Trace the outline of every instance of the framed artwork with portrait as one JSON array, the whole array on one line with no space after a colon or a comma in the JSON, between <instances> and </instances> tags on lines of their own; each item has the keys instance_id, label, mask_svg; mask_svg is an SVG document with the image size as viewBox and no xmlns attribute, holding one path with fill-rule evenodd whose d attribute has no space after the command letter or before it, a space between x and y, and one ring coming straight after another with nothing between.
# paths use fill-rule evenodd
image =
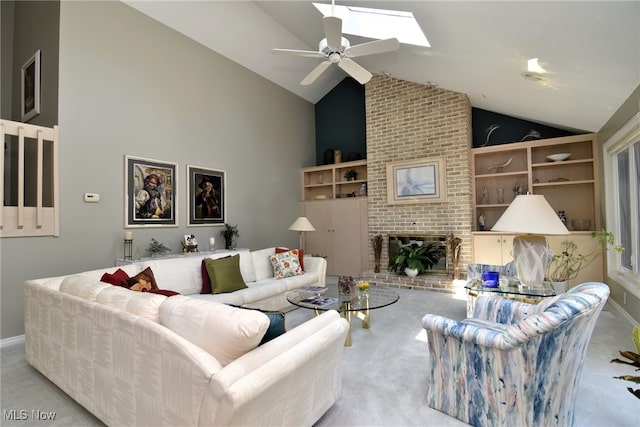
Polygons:
<instances>
[{"instance_id":1,"label":"framed artwork with portrait","mask_svg":"<svg viewBox=\"0 0 640 427\"><path fill-rule=\"evenodd\" d=\"M388 162L386 171L387 183L387 200L388 204L412 204L436 202L442 202L446 201L446 175L445 162L444 158L423 158L389 163Z\"/></svg>"},{"instance_id":2,"label":"framed artwork with portrait","mask_svg":"<svg viewBox=\"0 0 640 427\"><path fill-rule=\"evenodd\" d=\"M175 163L130 156L126 155L125 160L125 228L144 227L161 227L165 226L178 227L176 204L177 192L177 171L179 166Z\"/></svg>"},{"instance_id":3,"label":"framed artwork with portrait","mask_svg":"<svg viewBox=\"0 0 640 427\"><path fill-rule=\"evenodd\" d=\"M41 53L38 49L33 56L28 59L22 67L21 78L21 113L22 121L26 122L40 113L40 88L41 72L40 59Z\"/></svg>"},{"instance_id":4,"label":"framed artwork with portrait","mask_svg":"<svg viewBox=\"0 0 640 427\"><path fill-rule=\"evenodd\" d=\"M199 226L222 225L226 222L226 182L225 171L189 165L187 167L188 193L188 226Z\"/></svg>"}]
</instances>

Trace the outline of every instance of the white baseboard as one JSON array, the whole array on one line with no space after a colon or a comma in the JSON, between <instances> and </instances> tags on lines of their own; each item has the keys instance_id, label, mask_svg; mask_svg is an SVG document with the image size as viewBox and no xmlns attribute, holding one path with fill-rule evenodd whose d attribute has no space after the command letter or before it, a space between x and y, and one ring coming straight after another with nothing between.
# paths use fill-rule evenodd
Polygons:
<instances>
[{"instance_id":1,"label":"white baseboard","mask_svg":"<svg viewBox=\"0 0 640 427\"><path fill-rule=\"evenodd\" d=\"M0 340L0 349L14 345L24 343L25 339L25 335L19 335L21 336L17 336L4 339Z\"/></svg>"},{"instance_id":2,"label":"white baseboard","mask_svg":"<svg viewBox=\"0 0 640 427\"><path fill-rule=\"evenodd\" d=\"M610 298L609 298L607 302L608 303L615 309L619 312L622 317L628 321L631 326L635 326L639 323L635 319L620 306L617 302Z\"/></svg>"}]
</instances>

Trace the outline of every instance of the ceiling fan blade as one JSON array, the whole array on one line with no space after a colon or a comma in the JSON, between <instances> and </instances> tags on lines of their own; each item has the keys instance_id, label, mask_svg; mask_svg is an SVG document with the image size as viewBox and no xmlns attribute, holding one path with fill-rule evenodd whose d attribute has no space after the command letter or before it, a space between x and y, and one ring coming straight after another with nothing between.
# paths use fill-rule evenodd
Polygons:
<instances>
[{"instance_id":1,"label":"ceiling fan blade","mask_svg":"<svg viewBox=\"0 0 640 427\"><path fill-rule=\"evenodd\" d=\"M345 49L345 54L349 57L356 57L387 52L390 51L394 51L398 49L400 45L398 40L395 38L389 38L391 39L378 40L361 44L356 45Z\"/></svg>"},{"instance_id":2,"label":"ceiling fan blade","mask_svg":"<svg viewBox=\"0 0 640 427\"><path fill-rule=\"evenodd\" d=\"M317 66L301 81L301 85L310 85L332 64L330 61L323 61Z\"/></svg>"},{"instance_id":3,"label":"ceiling fan blade","mask_svg":"<svg viewBox=\"0 0 640 427\"><path fill-rule=\"evenodd\" d=\"M301 50L285 49L272 49L271 52L273 54L293 56L312 57L322 57L322 54L316 51Z\"/></svg>"},{"instance_id":4,"label":"ceiling fan blade","mask_svg":"<svg viewBox=\"0 0 640 427\"><path fill-rule=\"evenodd\" d=\"M333 16L325 16L323 19L325 34L328 46L332 48L337 49L341 47L342 37L342 21L340 18Z\"/></svg>"},{"instance_id":5,"label":"ceiling fan blade","mask_svg":"<svg viewBox=\"0 0 640 427\"><path fill-rule=\"evenodd\" d=\"M373 75L354 61L348 58L343 58L339 63L338 61L338 66L350 75L361 84L367 83Z\"/></svg>"}]
</instances>

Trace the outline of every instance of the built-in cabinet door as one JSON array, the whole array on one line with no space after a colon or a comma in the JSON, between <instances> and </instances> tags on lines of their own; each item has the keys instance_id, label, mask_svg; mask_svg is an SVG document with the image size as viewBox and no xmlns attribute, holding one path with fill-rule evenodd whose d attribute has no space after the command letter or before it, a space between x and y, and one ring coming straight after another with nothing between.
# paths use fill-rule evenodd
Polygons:
<instances>
[{"instance_id":1,"label":"built-in cabinet door","mask_svg":"<svg viewBox=\"0 0 640 427\"><path fill-rule=\"evenodd\" d=\"M366 233L367 226L365 213L365 223L363 224L362 207L367 205L358 198L348 198L344 199L304 202L300 205L302 212L314 226L317 231L306 233L306 251L311 254L317 253L327 257L327 274L332 275L348 275L359 276L363 270L362 260L363 242L362 232Z\"/></svg>"},{"instance_id":2,"label":"built-in cabinet door","mask_svg":"<svg viewBox=\"0 0 640 427\"><path fill-rule=\"evenodd\" d=\"M473 262L477 264L505 265L513 260L512 252L514 235L509 234L487 233L482 234L473 234Z\"/></svg>"}]
</instances>

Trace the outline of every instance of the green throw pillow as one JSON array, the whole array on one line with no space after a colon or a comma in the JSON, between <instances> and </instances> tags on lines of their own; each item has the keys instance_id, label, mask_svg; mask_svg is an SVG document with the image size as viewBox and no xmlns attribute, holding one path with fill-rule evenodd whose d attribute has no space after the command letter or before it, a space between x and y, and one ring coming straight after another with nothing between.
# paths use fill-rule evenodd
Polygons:
<instances>
[{"instance_id":1,"label":"green throw pillow","mask_svg":"<svg viewBox=\"0 0 640 427\"><path fill-rule=\"evenodd\" d=\"M239 264L240 257L239 254L231 257L216 259L205 258L205 266L211 280L213 294L227 293L246 288L248 288L244 281L241 274Z\"/></svg>"}]
</instances>

